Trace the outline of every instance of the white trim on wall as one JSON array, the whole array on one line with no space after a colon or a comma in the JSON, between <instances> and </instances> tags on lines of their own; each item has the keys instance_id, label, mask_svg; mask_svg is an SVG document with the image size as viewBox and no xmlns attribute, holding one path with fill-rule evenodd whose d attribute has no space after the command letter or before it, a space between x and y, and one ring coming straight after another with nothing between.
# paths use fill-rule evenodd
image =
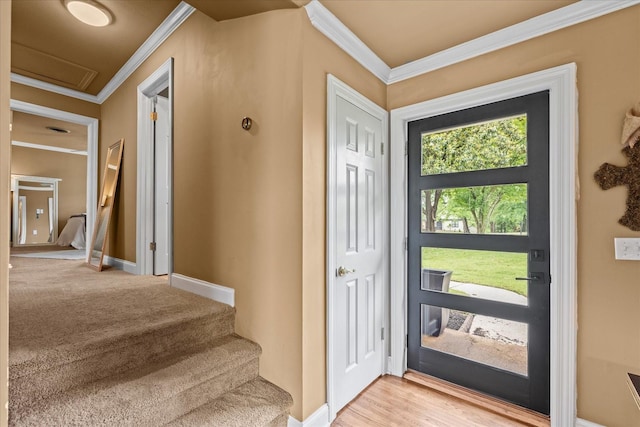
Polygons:
<instances>
[{"instance_id":1,"label":"white trim on wall","mask_svg":"<svg viewBox=\"0 0 640 427\"><path fill-rule=\"evenodd\" d=\"M302 422L298 420L291 416L289 418L287 427L327 427L330 425L329 418L329 409L327 404L324 404Z\"/></svg>"},{"instance_id":2,"label":"white trim on wall","mask_svg":"<svg viewBox=\"0 0 640 427\"><path fill-rule=\"evenodd\" d=\"M390 373L401 377L406 370L406 249L406 163L405 146L407 139L407 125L410 121L546 90L550 91L550 196L551 278L551 346L550 375L551 426L556 427L574 425L576 421L577 289L576 195L577 109L576 65L573 63L397 109L391 111L391 185L391 352Z\"/></svg>"},{"instance_id":3,"label":"white trim on wall","mask_svg":"<svg viewBox=\"0 0 640 427\"><path fill-rule=\"evenodd\" d=\"M174 273L171 275L170 286L196 294L234 307L235 305L235 290L231 288L182 275Z\"/></svg>"},{"instance_id":4,"label":"white trim on wall","mask_svg":"<svg viewBox=\"0 0 640 427\"><path fill-rule=\"evenodd\" d=\"M128 77L169 37L196 9L190 5L182 1L136 51L132 56L114 76L111 80L99 93L97 97L99 104L103 103L112 93L116 91L121 84L125 82Z\"/></svg>"},{"instance_id":5,"label":"white trim on wall","mask_svg":"<svg viewBox=\"0 0 640 427\"><path fill-rule=\"evenodd\" d=\"M358 62L383 82L387 83L391 70L389 66L385 63L363 42L346 26L318 1L313 0L306 5L305 9L312 25L336 44Z\"/></svg>"},{"instance_id":6,"label":"white trim on wall","mask_svg":"<svg viewBox=\"0 0 640 427\"><path fill-rule=\"evenodd\" d=\"M383 82L388 85L401 81L524 41L611 13L640 3L640 0L611 0L605 1L583 0L467 42L397 67L391 68L383 61L347 27L317 0L313 0L304 7L312 25ZM17 83L98 104L103 103L196 9L182 1L97 95L92 95L20 75L11 72L11 81Z\"/></svg>"},{"instance_id":7,"label":"white trim on wall","mask_svg":"<svg viewBox=\"0 0 640 427\"><path fill-rule=\"evenodd\" d=\"M92 237L95 218L97 203L98 171L98 119L38 105L11 99L10 104L11 110L29 114L41 116L87 126L87 178L86 187L86 235ZM89 251L89 244L86 250L88 257Z\"/></svg>"},{"instance_id":8,"label":"white trim on wall","mask_svg":"<svg viewBox=\"0 0 640 427\"><path fill-rule=\"evenodd\" d=\"M387 85L395 83L494 51L546 34L602 16L640 3L640 0L578 1L569 5L450 48L394 68L389 68L383 61L334 15L316 0L312 0L305 7L312 25Z\"/></svg>"},{"instance_id":9,"label":"white trim on wall","mask_svg":"<svg viewBox=\"0 0 640 427\"><path fill-rule=\"evenodd\" d=\"M104 255L103 263L112 267L116 269L124 271L131 274L137 274L137 268L135 263L106 255Z\"/></svg>"},{"instance_id":10,"label":"white trim on wall","mask_svg":"<svg viewBox=\"0 0 640 427\"><path fill-rule=\"evenodd\" d=\"M20 75L16 73L11 73L11 80L12 82L39 89L61 95L66 96L93 103L99 104L97 96L53 84L32 78Z\"/></svg>"},{"instance_id":11,"label":"white trim on wall","mask_svg":"<svg viewBox=\"0 0 640 427\"><path fill-rule=\"evenodd\" d=\"M579 418L577 418L575 425L575 427L605 427L605 426L586 420Z\"/></svg>"},{"instance_id":12,"label":"white trim on wall","mask_svg":"<svg viewBox=\"0 0 640 427\"><path fill-rule=\"evenodd\" d=\"M78 150L67 148L62 147L39 144L21 141L12 140L10 145L21 147L48 151L59 152L67 154L73 154L87 156L88 154L86 150Z\"/></svg>"},{"instance_id":13,"label":"white trim on wall","mask_svg":"<svg viewBox=\"0 0 640 427\"><path fill-rule=\"evenodd\" d=\"M149 37L145 41L97 95L93 95L20 75L15 73L11 73L11 81L17 83L66 96L98 104L102 104L110 95L114 93L139 66L182 24L196 9L182 0L178 5Z\"/></svg>"},{"instance_id":14,"label":"white trim on wall","mask_svg":"<svg viewBox=\"0 0 640 427\"><path fill-rule=\"evenodd\" d=\"M464 43L415 61L396 67L392 69L387 83L391 84L439 69L519 43L593 19L639 3L640 0L610 0L606 1L578 1L566 6Z\"/></svg>"}]
</instances>

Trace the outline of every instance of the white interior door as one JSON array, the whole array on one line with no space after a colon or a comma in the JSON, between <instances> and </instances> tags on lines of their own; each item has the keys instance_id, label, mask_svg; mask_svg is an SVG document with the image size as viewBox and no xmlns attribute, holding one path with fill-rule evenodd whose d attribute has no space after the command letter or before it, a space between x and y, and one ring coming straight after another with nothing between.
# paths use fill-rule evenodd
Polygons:
<instances>
[{"instance_id":1,"label":"white interior door","mask_svg":"<svg viewBox=\"0 0 640 427\"><path fill-rule=\"evenodd\" d=\"M157 115L155 123L154 138L155 156L154 163L154 235L155 246L153 268L153 275L168 275L169 246L168 241L169 228L168 224L169 218L169 191L170 183L169 164L170 134L169 99L162 96L157 96L155 106Z\"/></svg>"},{"instance_id":2,"label":"white interior door","mask_svg":"<svg viewBox=\"0 0 640 427\"><path fill-rule=\"evenodd\" d=\"M335 191L335 212L328 212L335 217L335 235L328 240L336 259L330 261L330 266L336 266L328 283L332 289L328 292L330 300L329 321L333 326L329 328L329 367L330 409L332 416L379 376L383 373L383 289L384 285L383 232L383 119L368 112L341 96L335 96L335 119L335 128L329 131L335 133L335 187L328 191Z\"/></svg>"}]
</instances>

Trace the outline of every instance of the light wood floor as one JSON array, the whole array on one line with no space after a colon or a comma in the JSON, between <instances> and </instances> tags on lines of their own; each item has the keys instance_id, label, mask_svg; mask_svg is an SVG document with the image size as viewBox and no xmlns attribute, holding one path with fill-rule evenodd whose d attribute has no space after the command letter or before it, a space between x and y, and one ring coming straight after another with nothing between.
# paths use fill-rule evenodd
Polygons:
<instances>
[{"instance_id":1,"label":"light wood floor","mask_svg":"<svg viewBox=\"0 0 640 427\"><path fill-rule=\"evenodd\" d=\"M411 426L440 427L499 427L526 426L530 425L512 420L456 398L405 379L387 375L378 379L342 410L332 425L334 427L385 427L398 426L407 427Z\"/></svg>"}]
</instances>

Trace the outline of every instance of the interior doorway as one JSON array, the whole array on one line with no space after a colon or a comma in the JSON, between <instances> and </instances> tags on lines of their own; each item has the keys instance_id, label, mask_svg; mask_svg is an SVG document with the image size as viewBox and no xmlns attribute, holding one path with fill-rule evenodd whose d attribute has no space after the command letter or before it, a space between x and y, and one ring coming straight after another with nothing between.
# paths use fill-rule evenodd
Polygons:
<instances>
[{"instance_id":1,"label":"interior doorway","mask_svg":"<svg viewBox=\"0 0 640 427\"><path fill-rule=\"evenodd\" d=\"M327 397L330 421L335 418L336 413L377 378L385 372L387 351L385 329L387 321L385 308L388 289L387 250L387 183L388 165L384 147L387 131L387 112L334 77L329 74L327 84L328 119L327 226Z\"/></svg>"},{"instance_id":2,"label":"interior doorway","mask_svg":"<svg viewBox=\"0 0 640 427\"><path fill-rule=\"evenodd\" d=\"M173 58L170 59L138 86L138 143L137 152L138 156L137 247L137 256L136 269L138 274L168 275L172 274L173 223L172 194L173 101Z\"/></svg>"},{"instance_id":3,"label":"interior doorway","mask_svg":"<svg viewBox=\"0 0 640 427\"><path fill-rule=\"evenodd\" d=\"M75 147L69 148L62 148L55 146L46 145L31 141L12 141L13 145L47 152L46 150L65 153L70 153L74 156L78 155L86 156L86 188L82 191L86 191L86 205L85 210L86 216L83 221L86 226L85 238L92 235L96 213L98 184L97 176L98 170L97 166L98 148L98 119L93 118L17 100L10 100L11 111L69 123L86 127L86 145L84 150ZM88 255L89 245L85 245L85 256ZM60 220L67 220L66 216Z\"/></svg>"}]
</instances>

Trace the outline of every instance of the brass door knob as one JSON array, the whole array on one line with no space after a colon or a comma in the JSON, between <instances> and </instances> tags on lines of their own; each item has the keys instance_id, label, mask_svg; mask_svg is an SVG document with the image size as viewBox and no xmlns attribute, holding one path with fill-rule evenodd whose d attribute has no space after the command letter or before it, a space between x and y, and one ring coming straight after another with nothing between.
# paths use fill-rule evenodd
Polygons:
<instances>
[{"instance_id":1,"label":"brass door knob","mask_svg":"<svg viewBox=\"0 0 640 427\"><path fill-rule=\"evenodd\" d=\"M347 269L342 266L340 266L337 270L337 275L338 277L342 277L346 275L351 273L355 273L355 269L350 269L352 270Z\"/></svg>"}]
</instances>

